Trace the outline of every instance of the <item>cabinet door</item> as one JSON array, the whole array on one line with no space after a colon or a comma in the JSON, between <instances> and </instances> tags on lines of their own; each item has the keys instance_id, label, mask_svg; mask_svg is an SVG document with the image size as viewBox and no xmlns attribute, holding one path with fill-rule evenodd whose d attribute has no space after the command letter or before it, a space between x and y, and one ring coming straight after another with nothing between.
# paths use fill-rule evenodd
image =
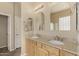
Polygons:
<instances>
[{"instance_id":1,"label":"cabinet door","mask_svg":"<svg viewBox=\"0 0 79 59\"><path fill-rule=\"evenodd\" d=\"M36 46L36 42L32 40L28 39L27 42L27 46L26 44L27 48L27 52L28 56L35 56Z\"/></svg>"},{"instance_id":2,"label":"cabinet door","mask_svg":"<svg viewBox=\"0 0 79 59\"><path fill-rule=\"evenodd\" d=\"M36 55L36 47L37 49L36 45L37 47L37 42L33 40L32 39L30 44L31 46L31 55L34 56Z\"/></svg>"},{"instance_id":3,"label":"cabinet door","mask_svg":"<svg viewBox=\"0 0 79 59\"><path fill-rule=\"evenodd\" d=\"M38 47L41 48L42 47L42 43L41 42L37 42L37 49Z\"/></svg>"},{"instance_id":4,"label":"cabinet door","mask_svg":"<svg viewBox=\"0 0 79 59\"><path fill-rule=\"evenodd\" d=\"M48 51L49 54L47 55L52 56L59 56L59 49L53 47L43 44L42 48Z\"/></svg>"},{"instance_id":5,"label":"cabinet door","mask_svg":"<svg viewBox=\"0 0 79 59\"><path fill-rule=\"evenodd\" d=\"M75 54L68 52L69 51L60 50L60 56L77 56Z\"/></svg>"},{"instance_id":6,"label":"cabinet door","mask_svg":"<svg viewBox=\"0 0 79 59\"><path fill-rule=\"evenodd\" d=\"M37 56L48 56L48 51L45 50L41 48L37 48Z\"/></svg>"},{"instance_id":7,"label":"cabinet door","mask_svg":"<svg viewBox=\"0 0 79 59\"><path fill-rule=\"evenodd\" d=\"M27 39L26 42L26 54L29 55L31 54L30 50L31 52L31 47L30 43L31 43L29 39Z\"/></svg>"}]
</instances>

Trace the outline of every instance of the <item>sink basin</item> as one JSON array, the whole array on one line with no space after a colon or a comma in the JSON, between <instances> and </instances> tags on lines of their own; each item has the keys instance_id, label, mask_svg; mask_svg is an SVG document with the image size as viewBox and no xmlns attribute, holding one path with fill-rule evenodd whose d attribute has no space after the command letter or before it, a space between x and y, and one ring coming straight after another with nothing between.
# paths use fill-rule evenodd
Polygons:
<instances>
[{"instance_id":1,"label":"sink basin","mask_svg":"<svg viewBox=\"0 0 79 59\"><path fill-rule=\"evenodd\" d=\"M55 45L64 45L64 43L60 41L54 40L51 40L49 41L48 42Z\"/></svg>"},{"instance_id":2,"label":"sink basin","mask_svg":"<svg viewBox=\"0 0 79 59\"><path fill-rule=\"evenodd\" d=\"M40 37L34 36L31 38L38 38Z\"/></svg>"}]
</instances>

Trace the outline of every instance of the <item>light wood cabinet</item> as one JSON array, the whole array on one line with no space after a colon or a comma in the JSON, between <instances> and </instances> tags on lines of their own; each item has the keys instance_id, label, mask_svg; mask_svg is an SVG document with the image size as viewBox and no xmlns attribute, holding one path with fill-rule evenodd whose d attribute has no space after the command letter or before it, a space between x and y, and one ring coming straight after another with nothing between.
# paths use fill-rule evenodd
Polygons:
<instances>
[{"instance_id":1,"label":"light wood cabinet","mask_svg":"<svg viewBox=\"0 0 79 59\"><path fill-rule=\"evenodd\" d=\"M27 39L26 44L26 53L29 57L31 54L31 44L30 46L31 40Z\"/></svg>"},{"instance_id":2,"label":"light wood cabinet","mask_svg":"<svg viewBox=\"0 0 79 59\"><path fill-rule=\"evenodd\" d=\"M62 50L60 50L60 56L76 56L76 54L66 51Z\"/></svg>"},{"instance_id":3,"label":"light wood cabinet","mask_svg":"<svg viewBox=\"0 0 79 59\"><path fill-rule=\"evenodd\" d=\"M54 48L44 44L43 43L34 41L35 40L28 39L27 43L28 41L28 47L27 51L29 52L27 52L29 56L58 56L59 54L59 49Z\"/></svg>"},{"instance_id":4,"label":"light wood cabinet","mask_svg":"<svg viewBox=\"0 0 79 59\"><path fill-rule=\"evenodd\" d=\"M41 42L37 42L37 47L42 48L42 43Z\"/></svg>"},{"instance_id":5,"label":"light wood cabinet","mask_svg":"<svg viewBox=\"0 0 79 59\"><path fill-rule=\"evenodd\" d=\"M35 56L36 50L36 41L34 41L32 40L30 45L31 45L32 56Z\"/></svg>"},{"instance_id":6,"label":"light wood cabinet","mask_svg":"<svg viewBox=\"0 0 79 59\"><path fill-rule=\"evenodd\" d=\"M27 52L28 56L77 56L74 54L69 52L62 49L59 49L52 46L47 45L41 42L36 41L29 39L27 41L27 46L26 44L27 48Z\"/></svg>"},{"instance_id":7,"label":"light wood cabinet","mask_svg":"<svg viewBox=\"0 0 79 59\"><path fill-rule=\"evenodd\" d=\"M51 56L59 56L59 49L53 47L43 44L42 48L48 51L48 55Z\"/></svg>"},{"instance_id":8,"label":"light wood cabinet","mask_svg":"<svg viewBox=\"0 0 79 59\"><path fill-rule=\"evenodd\" d=\"M35 56L36 50L36 42L32 40L28 39L27 42L27 54L30 56Z\"/></svg>"},{"instance_id":9,"label":"light wood cabinet","mask_svg":"<svg viewBox=\"0 0 79 59\"><path fill-rule=\"evenodd\" d=\"M46 51L46 50L41 48L37 48L37 56L48 56L48 51Z\"/></svg>"}]
</instances>

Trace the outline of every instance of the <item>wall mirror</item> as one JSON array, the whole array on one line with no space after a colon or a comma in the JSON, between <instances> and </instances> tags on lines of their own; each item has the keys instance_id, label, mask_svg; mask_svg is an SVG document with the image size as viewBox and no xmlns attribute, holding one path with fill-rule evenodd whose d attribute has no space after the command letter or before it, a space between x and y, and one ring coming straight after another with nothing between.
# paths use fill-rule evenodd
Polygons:
<instances>
[{"instance_id":1,"label":"wall mirror","mask_svg":"<svg viewBox=\"0 0 79 59\"><path fill-rule=\"evenodd\" d=\"M38 17L39 21L38 19L39 27L38 26L39 30L39 31L43 31L45 26L45 17L43 12L39 12L38 15Z\"/></svg>"},{"instance_id":2,"label":"wall mirror","mask_svg":"<svg viewBox=\"0 0 79 59\"><path fill-rule=\"evenodd\" d=\"M32 18L28 18L28 19L24 21L24 30L25 32L30 31L34 30L33 29L33 19Z\"/></svg>"},{"instance_id":3,"label":"wall mirror","mask_svg":"<svg viewBox=\"0 0 79 59\"><path fill-rule=\"evenodd\" d=\"M75 10L74 6L66 5L68 4L64 4L63 3L64 7L63 6L59 9L55 8L57 7L53 8L53 12L51 12L50 17L50 31L70 31L72 26L72 22L71 24L72 20L72 15L74 14ZM61 5L56 5L59 6ZM63 8L66 7L68 8ZM70 7L67 7L68 6ZM74 18L74 20L75 20L75 19Z\"/></svg>"}]
</instances>

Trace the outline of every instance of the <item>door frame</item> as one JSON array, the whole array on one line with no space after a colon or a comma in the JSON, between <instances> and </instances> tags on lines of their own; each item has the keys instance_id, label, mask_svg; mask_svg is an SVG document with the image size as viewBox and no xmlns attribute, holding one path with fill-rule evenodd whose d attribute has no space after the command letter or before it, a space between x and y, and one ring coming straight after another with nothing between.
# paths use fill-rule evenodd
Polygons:
<instances>
[{"instance_id":1,"label":"door frame","mask_svg":"<svg viewBox=\"0 0 79 59\"><path fill-rule=\"evenodd\" d=\"M20 35L19 41L20 40L21 42L21 40L21 29L19 34L17 33L15 29L15 50L16 48L20 48L21 46L22 45L18 46L17 45L19 44L16 44L17 42L17 37L16 39L17 35ZM18 20L19 18L20 23L22 22L21 21L20 17L15 16L15 20L17 19ZM15 22L15 27L16 29L16 21ZM20 41L20 45L21 43ZM21 24L20 24L20 25L21 25Z\"/></svg>"},{"instance_id":2,"label":"door frame","mask_svg":"<svg viewBox=\"0 0 79 59\"><path fill-rule=\"evenodd\" d=\"M11 15L6 13L0 12L0 15L3 15L8 17L8 23L7 28L8 26L8 36L7 34L8 38L8 50L11 51L15 49L16 48L12 48L12 33L13 35L11 27L11 22L12 16Z\"/></svg>"}]
</instances>

